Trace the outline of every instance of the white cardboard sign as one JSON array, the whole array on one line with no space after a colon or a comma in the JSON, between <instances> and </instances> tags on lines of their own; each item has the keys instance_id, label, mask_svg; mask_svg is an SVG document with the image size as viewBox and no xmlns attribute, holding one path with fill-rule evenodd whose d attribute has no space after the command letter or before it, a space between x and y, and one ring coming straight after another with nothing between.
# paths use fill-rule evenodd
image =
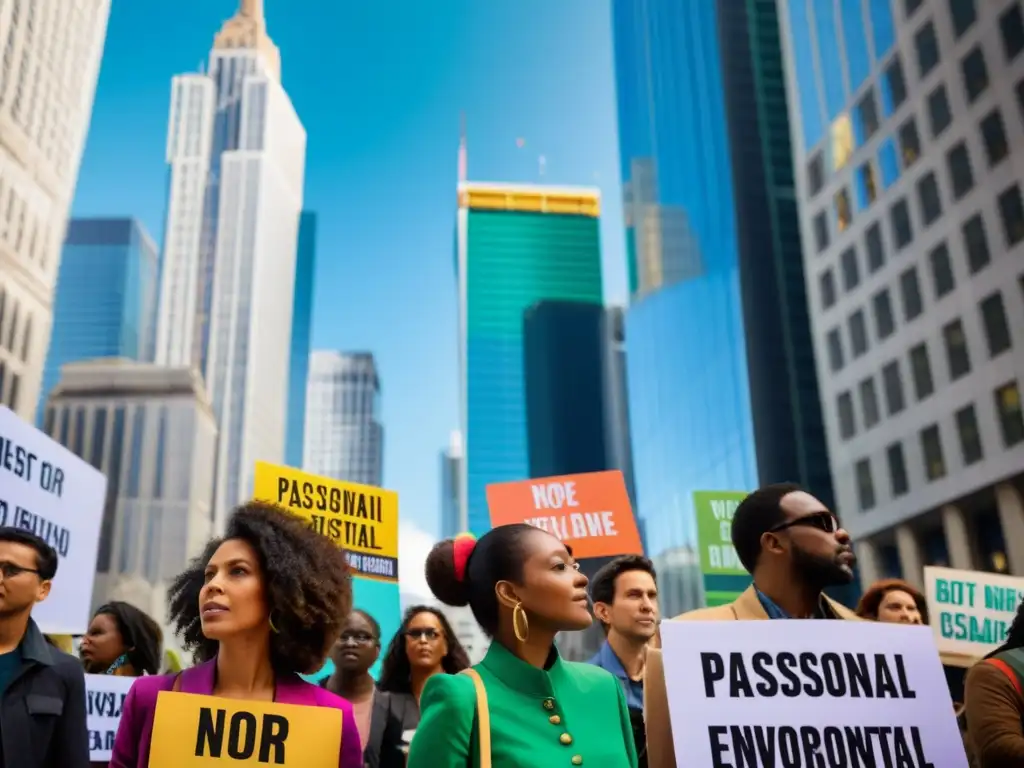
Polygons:
<instances>
[{"instance_id":1,"label":"white cardboard sign","mask_svg":"<svg viewBox=\"0 0 1024 768\"><path fill-rule=\"evenodd\" d=\"M978 659L993 650L1004 641L1024 595L1024 579L987 572L960 570L931 566L924 569L926 598L936 644L940 652L956 654Z\"/></svg>"},{"instance_id":2,"label":"white cardboard sign","mask_svg":"<svg viewBox=\"0 0 1024 768\"><path fill-rule=\"evenodd\" d=\"M104 475L34 427L23 421L8 408L0 406L0 527L16 527L36 533L53 546L59 556L58 568L49 597L34 609L33 616L42 631L48 634L84 634L89 622L93 586L95 577L98 541L107 485Z\"/></svg>"},{"instance_id":3,"label":"white cardboard sign","mask_svg":"<svg viewBox=\"0 0 1024 768\"><path fill-rule=\"evenodd\" d=\"M133 683L135 678L110 675L86 674L86 705L91 761L105 763L111 761L111 753L119 724L125 699Z\"/></svg>"},{"instance_id":4,"label":"white cardboard sign","mask_svg":"<svg viewBox=\"0 0 1024 768\"><path fill-rule=\"evenodd\" d=\"M666 681L675 752L683 764L712 768L777 767L837 768L856 765L901 766L905 768L967 768L966 757L944 674L929 628L853 621L778 620L753 622L663 622L661 630Z\"/></svg>"}]
</instances>

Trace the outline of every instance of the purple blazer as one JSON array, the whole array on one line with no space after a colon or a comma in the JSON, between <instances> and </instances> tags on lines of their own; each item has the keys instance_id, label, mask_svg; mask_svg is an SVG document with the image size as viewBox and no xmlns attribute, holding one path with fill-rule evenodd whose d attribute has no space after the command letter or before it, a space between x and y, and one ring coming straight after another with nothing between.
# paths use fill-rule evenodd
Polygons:
<instances>
[{"instance_id":1,"label":"purple blazer","mask_svg":"<svg viewBox=\"0 0 1024 768\"><path fill-rule=\"evenodd\" d=\"M126 697L108 768L148 768L152 733L158 692L173 690L176 675L138 677ZM325 689L304 681L296 675L277 678L275 700L279 703L336 708L342 711L342 740L338 764L340 768L363 768L362 748L351 704L347 701ZM214 683L215 660L181 671L180 693L212 695Z\"/></svg>"}]
</instances>

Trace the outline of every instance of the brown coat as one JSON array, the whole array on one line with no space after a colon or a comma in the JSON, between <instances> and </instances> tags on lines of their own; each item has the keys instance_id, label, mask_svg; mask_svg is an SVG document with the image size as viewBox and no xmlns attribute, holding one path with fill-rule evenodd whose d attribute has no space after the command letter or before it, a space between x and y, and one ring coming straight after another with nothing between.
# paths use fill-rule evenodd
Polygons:
<instances>
[{"instance_id":1,"label":"brown coat","mask_svg":"<svg viewBox=\"0 0 1024 768\"><path fill-rule=\"evenodd\" d=\"M984 768L1018 768L1024 764L1024 731L1022 727L1022 700L1011 681L1003 671L991 664L982 662L971 668L967 675L965 686L965 708L969 746L978 765Z\"/></svg>"},{"instance_id":2,"label":"brown coat","mask_svg":"<svg viewBox=\"0 0 1024 768\"><path fill-rule=\"evenodd\" d=\"M650 649L647 654L644 681L644 711L647 739L648 768L677 768L668 705L668 698L661 650ZM732 621L765 620L769 619L752 585L731 604L695 610L676 617L672 621ZM843 605L824 597L825 601L838 618L845 620L862 620Z\"/></svg>"}]
</instances>

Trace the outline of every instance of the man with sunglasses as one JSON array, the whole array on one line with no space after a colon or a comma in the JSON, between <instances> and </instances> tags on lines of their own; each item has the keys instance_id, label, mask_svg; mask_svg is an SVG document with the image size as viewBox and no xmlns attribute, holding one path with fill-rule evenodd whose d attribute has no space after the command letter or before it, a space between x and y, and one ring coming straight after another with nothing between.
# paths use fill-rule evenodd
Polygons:
<instances>
[{"instance_id":1,"label":"man with sunglasses","mask_svg":"<svg viewBox=\"0 0 1024 768\"><path fill-rule=\"evenodd\" d=\"M860 620L853 612L822 593L825 588L849 584L854 578L855 559L849 534L841 527L837 518L824 504L796 484L780 483L763 487L750 494L736 508L732 521L731 538L739 560L753 578L753 584L732 603L688 612L672 620L687 621L728 621L802 618ZM661 652L652 650L648 653L645 680L645 711L649 764L654 768L669 768L676 765Z\"/></svg>"},{"instance_id":2,"label":"man with sunglasses","mask_svg":"<svg viewBox=\"0 0 1024 768\"><path fill-rule=\"evenodd\" d=\"M58 563L57 553L43 540L28 531L0 526L0 768L86 768L90 765L84 675L79 661L50 645L31 617L32 608L48 596Z\"/></svg>"}]
</instances>

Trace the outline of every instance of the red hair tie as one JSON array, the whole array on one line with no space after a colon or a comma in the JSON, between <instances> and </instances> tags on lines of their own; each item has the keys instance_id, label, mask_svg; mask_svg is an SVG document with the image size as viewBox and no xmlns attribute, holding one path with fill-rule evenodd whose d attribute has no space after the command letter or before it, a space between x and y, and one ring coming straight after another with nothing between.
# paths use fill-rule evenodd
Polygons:
<instances>
[{"instance_id":1,"label":"red hair tie","mask_svg":"<svg viewBox=\"0 0 1024 768\"><path fill-rule=\"evenodd\" d=\"M467 562L476 545L476 538L467 533L458 535L453 541L453 551L454 571L456 579L461 583L465 580Z\"/></svg>"}]
</instances>

